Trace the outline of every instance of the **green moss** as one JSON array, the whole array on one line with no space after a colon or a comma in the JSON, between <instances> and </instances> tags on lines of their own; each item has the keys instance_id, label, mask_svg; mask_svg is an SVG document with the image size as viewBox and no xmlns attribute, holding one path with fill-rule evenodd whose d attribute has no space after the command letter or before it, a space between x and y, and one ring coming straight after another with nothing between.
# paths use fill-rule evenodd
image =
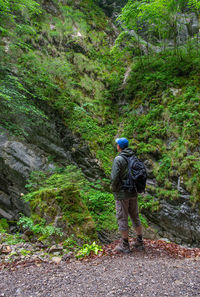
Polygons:
<instances>
[{"instance_id":1,"label":"green moss","mask_svg":"<svg viewBox=\"0 0 200 297\"><path fill-rule=\"evenodd\" d=\"M9 245L14 245L16 244L25 242L22 238L20 234L16 233L17 234L12 234L6 233L4 232L6 231L2 232L4 234L1 234L0 243L0 244L2 243L11 244Z\"/></svg>"},{"instance_id":2,"label":"green moss","mask_svg":"<svg viewBox=\"0 0 200 297\"><path fill-rule=\"evenodd\" d=\"M55 234L54 239L58 239L64 237L74 234L75 237L85 241L97 239L94 222L89 212L87 207L81 198L79 187L83 180L83 177L80 172L75 166L69 166L61 173L56 173L48 177L43 176L43 180L40 179L39 189L31 193L24 197L25 200L29 199L32 211L31 219L34 225L31 225L31 230L38 235L39 240L49 239L52 234L54 224L61 229L63 235Z\"/></svg>"},{"instance_id":3,"label":"green moss","mask_svg":"<svg viewBox=\"0 0 200 297\"><path fill-rule=\"evenodd\" d=\"M8 223L6 219L2 218L1 220L0 218L0 233L5 233L9 231L9 227Z\"/></svg>"}]
</instances>

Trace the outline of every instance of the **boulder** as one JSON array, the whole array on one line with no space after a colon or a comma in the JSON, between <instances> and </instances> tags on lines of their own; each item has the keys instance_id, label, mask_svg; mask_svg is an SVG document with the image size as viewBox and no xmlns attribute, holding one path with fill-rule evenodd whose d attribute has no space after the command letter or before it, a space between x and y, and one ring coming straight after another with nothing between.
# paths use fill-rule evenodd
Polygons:
<instances>
[{"instance_id":1,"label":"boulder","mask_svg":"<svg viewBox=\"0 0 200 297\"><path fill-rule=\"evenodd\" d=\"M181 244L188 244L192 246L199 246L200 238L200 216L198 212L198 208L193 209L189 199L189 195L181 195L178 200L169 200L167 201L163 199L159 201L160 206L158 211L154 212L144 209L143 212L148 219L158 227L159 233L162 236L166 237L175 242Z\"/></svg>"}]
</instances>

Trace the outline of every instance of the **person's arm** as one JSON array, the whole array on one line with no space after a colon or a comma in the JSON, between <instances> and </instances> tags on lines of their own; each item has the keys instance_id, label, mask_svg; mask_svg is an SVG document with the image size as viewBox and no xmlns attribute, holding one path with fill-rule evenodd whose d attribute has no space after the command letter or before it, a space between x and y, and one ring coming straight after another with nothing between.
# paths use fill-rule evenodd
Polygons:
<instances>
[{"instance_id":1,"label":"person's arm","mask_svg":"<svg viewBox=\"0 0 200 297\"><path fill-rule=\"evenodd\" d=\"M112 165L111 178L111 188L113 192L119 191L120 179L120 172L121 168L120 163L120 158L119 156L115 158Z\"/></svg>"}]
</instances>

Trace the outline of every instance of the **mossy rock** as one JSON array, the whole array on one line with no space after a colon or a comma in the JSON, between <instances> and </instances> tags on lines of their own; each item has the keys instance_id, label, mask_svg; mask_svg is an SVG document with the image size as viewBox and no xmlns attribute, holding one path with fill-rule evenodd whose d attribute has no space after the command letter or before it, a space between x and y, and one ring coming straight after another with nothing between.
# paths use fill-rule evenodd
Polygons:
<instances>
[{"instance_id":1,"label":"mossy rock","mask_svg":"<svg viewBox=\"0 0 200 297\"><path fill-rule=\"evenodd\" d=\"M35 223L40 223L41 219L45 219L47 225L53 225L60 228L65 236L62 237L70 236L73 234L83 242L97 239L95 224L85 204L81 199L79 191L75 185L69 185L64 188L60 189L54 188L50 188L42 189L36 192L34 198L31 202L32 218Z\"/></svg>"}]
</instances>

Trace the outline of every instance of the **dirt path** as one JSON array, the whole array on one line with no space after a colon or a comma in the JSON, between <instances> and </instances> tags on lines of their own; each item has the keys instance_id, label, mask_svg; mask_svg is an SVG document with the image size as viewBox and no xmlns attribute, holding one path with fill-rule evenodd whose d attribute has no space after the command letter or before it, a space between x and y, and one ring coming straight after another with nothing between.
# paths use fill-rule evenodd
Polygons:
<instances>
[{"instance_id":1,"label":"dirt path","mask_svg":"<svg viewBox=\"0 0 200 297\"><path fill-rule=\"evenodd\" d=\"M77 297L81 296L86 297L152 297L163 297L167 296L174 297L191 297L200 296L200 263L199 258L193 259L175 259L166 255L161 255L158 251L147 250L144 252L133 252L128 255L114 255L97 258L88 262L75 261L70 263L62 262L58 265L46 263L39 264L28 267L22 267L12 270L5 269L0 272L0 296L11 297Z\"/></svg>"}]
</instances>

